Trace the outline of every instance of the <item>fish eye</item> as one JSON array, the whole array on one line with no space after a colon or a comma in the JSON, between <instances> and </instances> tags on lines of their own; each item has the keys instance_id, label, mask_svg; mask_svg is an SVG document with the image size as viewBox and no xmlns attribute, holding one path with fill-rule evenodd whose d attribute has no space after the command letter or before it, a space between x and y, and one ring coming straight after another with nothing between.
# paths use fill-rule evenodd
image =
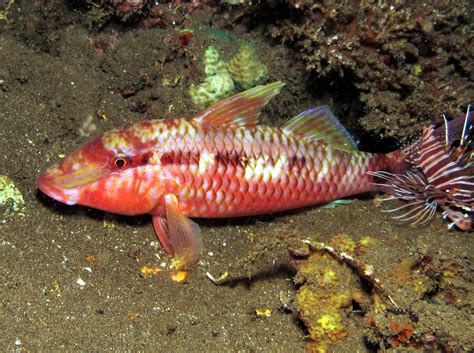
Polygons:
<instances>
[{"instance_id":1,"label":"fish eye","mask_svg":"<svg viewBox=\"0 0 474 353\"><path fill-rule=\"evenodd\" d=\"M113 162L114 166L119 169L125 169L127 166L127 161L125 158L121 157L118 157L113 160Z\"/></svg>"}]
</instances>

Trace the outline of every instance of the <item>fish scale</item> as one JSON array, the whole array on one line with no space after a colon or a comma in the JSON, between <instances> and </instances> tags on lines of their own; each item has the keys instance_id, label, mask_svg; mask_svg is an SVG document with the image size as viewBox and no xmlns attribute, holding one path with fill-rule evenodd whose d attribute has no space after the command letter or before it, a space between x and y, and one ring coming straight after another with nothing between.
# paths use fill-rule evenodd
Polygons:
<instances>
[{"instance_id":1,"label":"fish scale","mask_svg":"<svg viewBox=\"0 0 474 353\"><path fill-rule=\"evenodd\" d=\"M176 180L180 207L183 213L190 217L235 217L280 211L328 201L340 197L373 189L370 177L366 175L366 171L379 169L388 162L383 155L376 155L360 152L349 152L331 148L318 141L307 140L291 136L282 129L262 126L254 128L204 127L185 120L173 121L183 126L176 128L184 135L170 135L163 140L165 148L156 150L157 157L170 153L181 157L173 163L159 166L170 179ZM220 160L218 156L233 156L239 160ZM162 121L156 121L156 130L163 130ZM305 161L300 165L289 162L296 159ZM207 169L203 172L198 170L200 164L205 164ZM195 156L199 154L199 160L190 160L188 156ZM191 137L190 130L194 133Z\"/></svg>"}]
</instances>

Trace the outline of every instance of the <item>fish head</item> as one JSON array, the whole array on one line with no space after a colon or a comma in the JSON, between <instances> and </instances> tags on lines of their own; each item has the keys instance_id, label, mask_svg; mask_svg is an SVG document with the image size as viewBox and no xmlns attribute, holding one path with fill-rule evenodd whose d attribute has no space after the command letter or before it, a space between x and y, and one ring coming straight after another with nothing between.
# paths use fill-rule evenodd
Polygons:
<instances>
[{"instance_id":1,"label":"fish head","mask_svg":"<svg viewBox=\"0 0 474 353\"><path fill-rule=\"evenodd\" d=\"M62 161L47 168L39 177L37 183L38 187L43 193L60 202L70 205L78 204L91 207L118 214L131 215L150 213L155 207L163 194L156 179L157 166L150 162L153 155L150 149L146 146L130 140L129 127L110 131L85 144L65 157Z\"/></svg>"}]
</instances>

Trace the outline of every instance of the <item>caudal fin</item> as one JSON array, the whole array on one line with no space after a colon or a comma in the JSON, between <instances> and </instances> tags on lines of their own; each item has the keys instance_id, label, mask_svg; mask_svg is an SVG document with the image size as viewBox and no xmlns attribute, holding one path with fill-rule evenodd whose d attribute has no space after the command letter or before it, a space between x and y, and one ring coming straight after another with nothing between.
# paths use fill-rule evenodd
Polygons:
<instances>
[{"instance_id":1,"label":"caudal fin","mask_svg":"<svg viewBox=\"0 0 474 353\"><path fill-rule=\"evenodd\" d=\"M403 158L400 164L405 163L403 172L398 171L394 172L380 171L371 173L375 178L376 184L393 196L384 200L401 200L407 202L401 206L388 211L399 213L394 218L409 222L414 225L423 225L433 218L438 207L442 208L444 218L450 220L449 229L455 226L462 230L470 230L472 225L472 214L474 210L474 161L472 148L473 124L473 117L469 107L465 116L459 117L448 123L445 118L445 126L436 129L432 126L424 128L422 135L417 141L403 149L395 152L389 158Z\"/></svg>"}]
</instances>

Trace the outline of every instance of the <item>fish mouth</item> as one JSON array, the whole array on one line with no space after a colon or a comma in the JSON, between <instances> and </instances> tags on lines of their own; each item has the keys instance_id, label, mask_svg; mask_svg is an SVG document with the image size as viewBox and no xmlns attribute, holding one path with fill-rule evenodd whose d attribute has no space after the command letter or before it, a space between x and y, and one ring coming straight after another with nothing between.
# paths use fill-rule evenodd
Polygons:
<instances>
[{"instance_id":1,"label":"fish mouth","mask_svg":"<svg viewBox=\"0 0 474 353\"><path fill-rule=\"evenodd\" d=\"M107 174L106 168L95 166L89 166L65 173L61 171L60 166L56 165L49 168L38 177L37 184L38 188L46 195L56 200L69 205L74 205L78 203L80 192L82 188L94 182Z\"/></svg>"},{"instance_id":2,"label":"fish mouth","mask_svg":"<svg viewBox=\"0 0 474 353\"><path fill-rule=\"evenodd\" d=\"M58 186L53 177L46 171L40 175L37 181L37 186L43 193L57 201L62 202L69 205L73 205L77 204L77 202L79 191L78 189L64 189Z\"/></svg>"}]
</instances>

